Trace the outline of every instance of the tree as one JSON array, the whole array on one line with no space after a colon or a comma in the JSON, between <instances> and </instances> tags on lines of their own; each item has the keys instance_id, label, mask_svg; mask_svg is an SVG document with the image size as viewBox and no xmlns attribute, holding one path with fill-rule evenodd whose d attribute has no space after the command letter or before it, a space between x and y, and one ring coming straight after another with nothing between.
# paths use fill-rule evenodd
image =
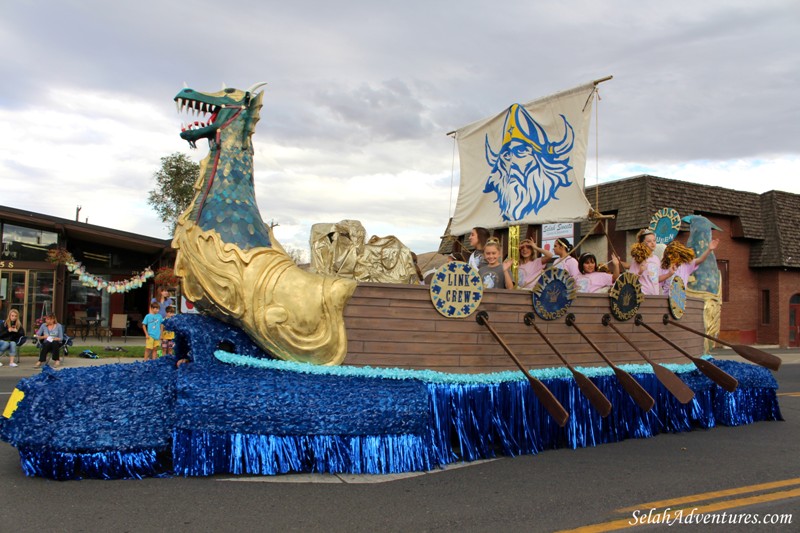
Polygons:
<instances>
[{"instance_id":1,"label":"tree","mask_svg":"<svg viewBox=\"0 0 800 533\"><path fill-rule=\"evenodd\" d=\"M161 159L161 169L154 174L156 182L156 187L148 192L148 202L158 214L169 230L173 231L180 215L190 204L195 194L194 185L199 175L199 164L192 161L184 154L177 152Z\"/></svg>"}]
</instances>

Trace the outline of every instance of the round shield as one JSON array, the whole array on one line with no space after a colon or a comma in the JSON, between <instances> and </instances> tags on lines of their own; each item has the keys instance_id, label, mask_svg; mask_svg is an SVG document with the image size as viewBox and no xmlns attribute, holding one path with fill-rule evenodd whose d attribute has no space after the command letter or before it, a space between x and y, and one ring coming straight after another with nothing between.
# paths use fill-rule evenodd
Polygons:
<instances>
[{"instance_id":1,"label":"round shield","mask_svg":"<svg viewBox=\"0 0 800 533\"><path fill-rule=\"evenodd\" d=\"M670 314L678 321L683 315L685 311L686 297L686 292L685 285L681 277L676 275L671 279L669 291L669 306Z\"/></svg>"},{"instance_id":2,"label":"round shield","mask_svg":"<svg viewBox=\"0 0 800 533\"><path fill-rule=\"evenodd\" d=\"M444 316L450 318L464 318L473 313L479 305L483 295L483 285L479 273L467 263L458 261L451 261L438 268L431 279L430 292L431 299L435 309Z\"/></svg>"},{"instance_id":3,"label":"round shield","mask_svg":"<svg viewBox=\"0 0 800 533\"><path fill-rule=\"evenodd\" d=\"M676 210L671 208L662 208L652 216L649 227L655 234L657 243L667 244L673 240L677 235L679 231L681 222L680 216Z\"/></svg>"},{"instance_id":4,"label":"round shield","mask_svg":"<svg viewBox=\"0 0 800 533\"><path fill-rule=\"evenodd\" d=\"M578 293L574 280L565 269L549 268L544 270L540 278L533 288L532 295L534 310L539 317L545 320L556 320L565 314Z\"/></svg>"},{"instance_id":5,"label":"round shield","mask_svg":"<svg viewBox=\"0 0 800 533\"><path fill-rule=\"evenodd\" d=\"M610 307L611 313L618 321L625 321L635 316L644 297L641 288L641 284L637 275L629 272L625 272L619 276L609 291Z\"/></svg>"}]
</instances>

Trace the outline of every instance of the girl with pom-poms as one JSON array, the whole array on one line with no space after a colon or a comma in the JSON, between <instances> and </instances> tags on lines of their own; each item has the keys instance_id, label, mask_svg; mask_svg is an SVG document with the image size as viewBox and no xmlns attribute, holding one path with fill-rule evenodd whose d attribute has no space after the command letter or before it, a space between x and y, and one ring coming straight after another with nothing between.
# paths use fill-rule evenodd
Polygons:
<instances>
[{"instance_id":1,"label":"girl with pom-poms","mask_svg":"<svg viewBox=\"0 0 800 533\"><path fill-rule=\"evenodd\" d=\"M694 250L677 241L670 242L665 249L661 263L660 279L662 280L662 292L668 295L673 276L677 275L683 280L684 286L688 286L689 278L700 265L709 257L710 253L718 247L719 239L714 239L710 241L708 248L698 257L695 256Z\"/></svg>"},{"instance_id":2,"label":"girl with pom-poms","mask_svg":"<svg viewBox=\"0 0 800 533\"><path fill-rule=\"evenodd\" d=\"M628 270L632 273L638 275L642 288L642 293L646 295L660 295L660 265L658 257L654 253L656 246L656 238L654 232L649 229L643 229L638 232L637 237L638 242L631 247L631 256L633 260Z\"/></svg>"}]
</instances>

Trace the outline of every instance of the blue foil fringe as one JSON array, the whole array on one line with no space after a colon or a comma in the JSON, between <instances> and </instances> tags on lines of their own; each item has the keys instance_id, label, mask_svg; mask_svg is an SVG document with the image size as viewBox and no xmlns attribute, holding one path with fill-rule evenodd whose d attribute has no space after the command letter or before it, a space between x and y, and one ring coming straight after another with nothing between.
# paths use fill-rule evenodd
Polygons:
<instances>
[{"instance_id":1,"label":"blue foil fringe","mask_svg":"<svg viewBox=\"0 0 800 533\"><path fill-rule=\"evenodd\" d=\"M456 461L470 461L504 455L534 454L546 449L575 448L723 425L732 426L782 418L776 394L777 383L768 369L731 361L713 361L741 383L733 394L723 390L690 365L669 365L697 394L691 402L683 406L661 385L648 365L622 365L657 400L654 409L645 414L622 388L609 367L580 367L610 400L614 408L608 418L601 418L581 393L568 370L562 367L532 370L571 414L565 428L556 426L519 371L466 375L417 370L314 366L275 360L257 348L242 331L210 318L194 315L181 315L170 320L170 326L176 333L176 353L195 362L176 369L172 357L149 362L44 372L19 382L25 397L10 420L0 417L0 437L18 448L24 474L55 479L132 479L168 475L201 476L220 473L270 475L294 472L364 473L381 474L433 469ZM217 350L223 340L238 353Z\"/></svg>"}]
</instances>

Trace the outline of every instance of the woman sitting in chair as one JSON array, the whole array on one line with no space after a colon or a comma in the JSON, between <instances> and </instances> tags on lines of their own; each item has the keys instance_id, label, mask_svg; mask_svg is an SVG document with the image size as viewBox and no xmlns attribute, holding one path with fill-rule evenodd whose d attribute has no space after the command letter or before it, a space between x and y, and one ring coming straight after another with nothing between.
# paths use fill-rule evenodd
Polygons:
<instances>
[{"instance_id":1,"label":"woman sitting in chair","mask_svg":"<svg viewBox=\"0 0 800 533\"><path fill-rule=\"evenodd\" d=\"M47 354L50 353L53 362L56 367L60 366L60 351L64 338L64 333L62 325L58 323L55 314L50 314L45 317L45 323L41 325L36 334L36 338L41 342L39 361L33 366L40 367L47 362Z\"/></svg>"},{"instance_id":2,"label":"woman sitting in chair","mask_svg":"<svg viewBox=\"0 0 800 533\"><path fill-rule=\"evenodd\" d=\"M15 309L11 309L5 321L0 328L0 356L7 350L9 353L9 366L13 367L17 366L16 358L17 354L17 349L19 341L25 334L21 320L19 318L19 312Z\"/></svg>"}]
</instances>

